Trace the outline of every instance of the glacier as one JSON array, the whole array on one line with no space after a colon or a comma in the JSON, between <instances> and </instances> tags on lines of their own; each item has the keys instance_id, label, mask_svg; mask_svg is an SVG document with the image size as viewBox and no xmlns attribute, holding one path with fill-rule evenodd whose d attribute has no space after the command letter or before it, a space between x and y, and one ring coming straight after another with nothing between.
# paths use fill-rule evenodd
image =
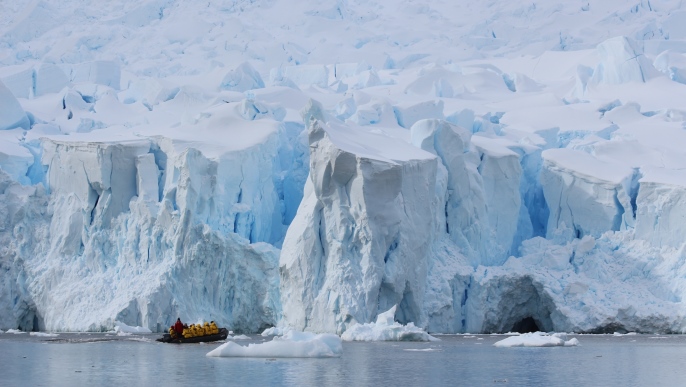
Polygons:
<instances>
[{"instance_id":1,"label":"glacier","mask_svg":"<svg viewBox=\"0 0 686 387\"><path fill-rule=\"evenodd\" d=\"M228 1L201 7L189 0L125 2L86 6L75 0L0 4L0 329L34 331L107 331L128 325L160 333L179 317L186 321L212 320L237 332L287 332L291 330L349 335L380 320L433 333L487 333L531 330L593 333L636 332L686 333L686 156L686 112L679 103L686 81L685 13L676 1L536 4L532 7L499 0L489 4L421 4L380 0L295 4L284 1Z\"/></svg>"}]
</instances>

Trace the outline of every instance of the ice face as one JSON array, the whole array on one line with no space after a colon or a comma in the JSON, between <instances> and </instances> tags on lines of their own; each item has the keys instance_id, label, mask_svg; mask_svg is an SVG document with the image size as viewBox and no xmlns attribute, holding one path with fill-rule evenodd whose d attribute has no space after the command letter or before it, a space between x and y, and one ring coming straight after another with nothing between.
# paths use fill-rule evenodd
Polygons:
<instances>
[{"instance_id":1,"label":"ice face","mask_svg":"<svg viewBox=\"0 0 686 387\"><path fill-rule=\"evenodd\" d=\"M431 155L400 140L387 141L363 130L312 120L309 128L310 156L310 173L303 201L286 235L280 261L282 303L286 324L300 330L343 332L351 323L372 321L380 310L398 304L402 321L423 321L421 308L426 278L426 255L431 237L432 211L430 205L434 193L436 161ZM347 136L348 131L355 131L355 136Z\"/></svg>"},{"instance_id":2,"label":"ice face","mask_svg":"<svg viewBox=\"0 0 686 387\"><path fill-rule=\"evenodd\" d=\"M3 109L2 113L0 116L0 130L5 130L19 128L28 129L30 125L29 119L21 106L10 90L0 80L0 103Z\"/></svg>"}]
</instances>

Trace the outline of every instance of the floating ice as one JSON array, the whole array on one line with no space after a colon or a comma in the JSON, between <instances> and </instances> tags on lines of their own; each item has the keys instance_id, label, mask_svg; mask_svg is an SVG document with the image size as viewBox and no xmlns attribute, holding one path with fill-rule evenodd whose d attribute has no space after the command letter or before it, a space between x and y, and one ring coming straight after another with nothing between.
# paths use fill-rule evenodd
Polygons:
<instances>
[{"instance_id":1,"label":"floating ice","mask_svg":"<svg viewBox=\"0 0 686 387\"><path fill-rule=\"evenodd\" d=\"M567 336L563 333L559 333L549 334L541 332L536 332L532 333L528 333L517 336L512 336L492 344L497 347L543 347L566 346L579 346L579 342L575 337L567 341Z\"/></svg>"},{"instance_id":2,"label":"floating ice","mask_svg":"<svg viewBox=\"0 0 686 387\"><path fill-rule=\"evenodd\" d=\"M55 333L37 332L30 332L31 337L32 336L41 337L56 337L60 335Z\"/></svg>"},{"instance_id":3,"label":"floating ice","mask_svg":"<svg viewBox=\"0 0 686 387\"><path fill-rule=\"evenodd\" d=\"M237 335L235 336L230 336L226 338L229 340L250 340L250 337L246 335Z\"/></svg>"},{"instance_id":4,"label":"floating ice","mask_svg":"<svg viewBox=\"0 0 686 387\"><path fill-rule=\"evenodd\" d=\"M393 306L392 308L378 316L375 323L357 324L350 327L341 335L341 339L345 341L438 341L440 340L430 335L420 328L416 327L411 321L406 326L394 321L397 306Z\"/></svg>"},{"instance_id":5,"label":"floating ice","mask_svg":"<svg viewBox=\"0 0 686 387\"><path fill-rule=\"evenodd\" d=\"M342 345L341 340L337 335L331 334L316 334L304 332L289 331L280 337L275 337L272 341L244 346L231 342L228 342L209 352L206 356L213 357L266 357L289 358L317 358L340 357L342 353Z\"/></svg>"},{"instance_id":6,"label":"floating ice","mask_svg":"<svg viewBox=\"0 0 686 387\"><path fill-rule=\"evenodd\" d=\"M26 332L16 329L9 329L4 333L18 334L22 334L26 333Z\"/></svg>"},{"instance_id":7,"label":"floating ice","mask_svg":"<svg viewBox=\"0 0 686 387\"><path fill-rule=\"evenodd\" d=\"M129 326L124 323L116 321L115 324L115 332L125 334L144 334L151 333L151 330L147 328L138 326Z\"/></svg>"},{"instance_id":8,"label":"floating ice","mask_svg":"<svg viewBox=\"0 0 686 387\"><path fill-rule=\"evenodd\" d=\"M285 328L279 327L272 327L264 330L261 334L261 336L280 336L289 331L290 330Z\"/></svg>"}]
</instances>

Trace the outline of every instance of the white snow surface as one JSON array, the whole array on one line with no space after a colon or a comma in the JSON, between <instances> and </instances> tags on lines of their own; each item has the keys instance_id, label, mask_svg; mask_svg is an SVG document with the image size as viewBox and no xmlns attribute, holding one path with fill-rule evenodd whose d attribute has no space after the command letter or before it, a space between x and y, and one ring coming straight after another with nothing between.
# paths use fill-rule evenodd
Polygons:
<instances>
[{"instance_id":1,"label":"white snow surface","mask_svg":"<svg viewBox=\"0 0 686 387\"><path fill-rule=\"evenodd\" d=\"M265 0L198 3L190 0L115 0L102 4L80 0L0 1L0 328L30 331L112 331L118 323L160 333L176 321L213 321L241 333L259 332L269 327L341 334L370 325L396 304L388 323L434 333L509 332L529 316L543 331L686 333L686 129L686 110L681 104L686 86L686 9L676 0L524 3L501 0L482 2L360 0L307 2Z\"/></svg>"},{"instance_id":2,"label":"white snow surface","mask_svg":"<svg viewBox=\"0 0 686 387\"><path fill-rule=\"evenodd\" d=\"M207 357L257 357L280 358L321 358L340 357L342 354L342 344L341 340L337 335L331 334L315 334L307 332L299 332L290 330L282 336L278 336L267 342L249 344L245 346L240 345L233 342L228 342L207 353Z\"/></svg>"},{"instance_id":3,"label":"white snow surface","mask_svg":"<svg viewBox=\"0 0 686 387\"><path fill-rule=\"evenodd\" d=\"M345 341L438 341L440 340L430 335L420 328L417 327L411 322L406 325L402 325L394 321L394 317L396 312L396 305L390 309L378 315L375 323L356 324L347 329L341 336L341 339Z\"/></svg>"},{"instance_id":4,"label":"white snow surface","mask_svg":"<svg viewBox=\"0 0 686 387\"><path fill-rule=\"evenodd\" d=\"M562 333L557 333L549 334L541 332L535 332L533 333L527 333L515 336L511 336L505 339L499 341L493 344L496 347L506 348L509 347L550 347L561 346L565 347L578 346L580 342L575 338L568 340L566 334Z\"/></svg>"}]
</instances>

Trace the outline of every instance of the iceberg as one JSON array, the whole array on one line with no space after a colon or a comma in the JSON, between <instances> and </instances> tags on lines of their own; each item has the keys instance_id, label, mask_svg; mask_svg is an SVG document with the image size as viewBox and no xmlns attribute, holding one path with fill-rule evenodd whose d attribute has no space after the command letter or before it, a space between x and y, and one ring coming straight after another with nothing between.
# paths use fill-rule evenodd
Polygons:
<instances>
[{"instance_id":1,"label":"iceberg","mask_svg":"<svg viewBox=\"0 0 686 387\"><path fill-rule=\"evenodd\" d=\"M378 315L375 323L356 324L349 328L341 335L341 339L345 341L438 341L440 340L430 335L420 328L417 327L411 322L406 325L402 325L394 321L397 306L393 306L392 308L385 312Z\"/></svg>"},{"instance_id":2,"label":"iceberg","mask_svg":"<svg viewBox=\"0 0 686 387\"><path fill-rule=\"evenodd\" d=\"M59 335L59 334L43 332L31 332L29 333L31 336L42 337L58 337Z\"/></svg>"},{"instance_id":3,"label":"iceberg","mask_svg":"<svg viewBox=\"0 0 686 387\"><path fill-rule=\"evenodd\" d=\"M575 338L568 340L566 334L562 333L558 333L548 334L540 332L533 333L528 333L516 336L512 336L494 343L493 345L500 348L517 347L554 347L558 346L569 347L580 345L578 340Z\"/></svg>"},{"instance_id":4,"label":"iceberg","mask_svg":"<svg viewBox=\"0 0 686 387\"><path fill-rule=\"evenodd\" d=\"M243 346L232 342L228 342L207 353L206 356L211 357L256 357L279 358L323 358L340 357L343 351L341 340L337 335L331 334L316 334L305 332L299 332L290 330L280 337L274 337L271 341Z\"/></svg>"},{"instance_id":5,"label":"iceberg","mask_svg":"<svg viewBox=\"0 0 686 387\"><path fill-rule=\"evenodd\" d=\"M138 326L130 326L124 323L115 320L114 326L115 325L114 331L118 334L147 334L152 333L150 329L144 327Z\"/></svg>"}]
</instances>

